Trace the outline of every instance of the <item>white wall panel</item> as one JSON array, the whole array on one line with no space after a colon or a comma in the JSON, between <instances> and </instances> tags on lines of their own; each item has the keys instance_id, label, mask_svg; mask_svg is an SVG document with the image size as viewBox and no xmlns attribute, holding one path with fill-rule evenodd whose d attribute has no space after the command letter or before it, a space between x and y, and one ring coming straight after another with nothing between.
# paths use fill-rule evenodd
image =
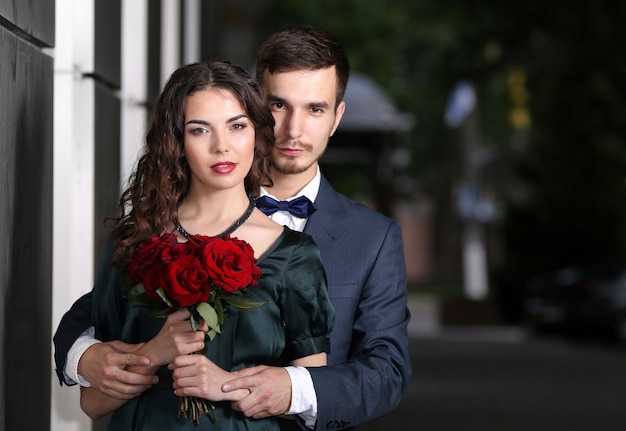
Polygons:
<instances>
[{"instance_id":1,"label":"white wall panel","mask_svg":"<svg viewBox=\"0 0 626 431\"><path fill-rule=\"evenodd\" d=\"M94 60L94 5L92 0L56 0L56 32L54 92L54 157L53 294L52 326L55 331L62 316L77 298L91 289L94 276L94 203L94 82L90 79L84 79L83 74L93 70ZM52 379L51 431L74 431L91 429L91 422L79 407L79 387L60 387L55 374Z\"/></svg>"}]
</instances>

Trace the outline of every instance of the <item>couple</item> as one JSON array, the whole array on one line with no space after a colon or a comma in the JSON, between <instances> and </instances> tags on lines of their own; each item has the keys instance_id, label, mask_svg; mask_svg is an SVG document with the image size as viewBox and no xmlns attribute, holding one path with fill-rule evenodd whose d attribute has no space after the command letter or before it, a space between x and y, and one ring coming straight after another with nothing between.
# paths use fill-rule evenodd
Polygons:
<instances>
[{"instance_id":1,"label":"couple","mask_svg":"<svg viewBox=\"0 0 626 431\"><path fill-rule=\"evenodd\" d=\"M233 416L237 422L245 417L257 419L283 414L296 414L299 423L313 429L342 429L351 427L389 412L399 403L410 375L407 328L406 283L402 241L399 224L337 194L320 173L317 162L338 125L345 108L343 97L349 74L348 61L340 45L326 33L308 27L284 30L273 35L260 47L255 70L274 119L275 144L268 150L270 183L260 176L261 195L269 194L279 200L305 195L317 205L317 211L308 217L297 217L279 209L271 215L278 225L256 226L267 223L257 210L231 234L252 244L265 275L286 266L264 267L265 259L275 253L277 238L284 235L280 224L309 234L318 246L328 282L328 293L335 315L326 367L317 367L325 362L323 341L332 326L325 296L323 276L313 271L308 263L316 261L315 245L300 245L307 259L292 260L286 273L294 275L290 288L296 289L295 296L305 295L296 306L308 307L292 330L313 340L306 348L279 359L292 365L283 367L261 365L238 371L237 375L225 374L219 395L234 401L219 412L217 425L205 420L206 428L225 425L220 414ZM148 343L137 348L115 341L90 345L89 336L78 337L96 323L92 319L92 298L89 294L79 300L64 317L55 336L57 372L66 383L89 381L94 398L107 396L121 405L130 398L134 402L164 385L172 384L138 372L137 367L159 368L153 358L141 355ZM191 169L188 179L190 186L174 216L188 232L216 235L245 210L245 188L238 183L226 187L237 199L224 204L223 223L203 224L199 209L219 198L216 191L211 199L190 200L194 182L200 190L213 189L189 162L187 134L178 136ZM202 342L202 336L191 331L182 312L168 317L166 325L180 329L186 344L178 353L194 352ZM254 115L242 101L240 93L225 92L241 112L222 119L237 130L242 128L236 121L247 116L250 122ZM254 124L257 142L255 160L262 160L262 125ZM224 92L210 90L178 95L189 105L194 96ZM174 383L178 396L202 394L188 393L183 380ZM192 130L202 134L210 131L201 117ZM281 363L270 356L256 364ZM230 371L247 364L221 364ZM268 420L251 420L261 430ZM251 166L250 155L242 149L240 154ZM248 314L263 313L267 303ZM276 279L270 281L268 289L275 289ZM237 343L248 343L248 339L236 338ZM176 113L187 121L188 113ZM307 275L306 287L300 273ZM95 310L104 305L94 301ZM220 340L218 335L207 347ZM281 426L294 426L285 421Z\"/></svg>"}]
</instances>

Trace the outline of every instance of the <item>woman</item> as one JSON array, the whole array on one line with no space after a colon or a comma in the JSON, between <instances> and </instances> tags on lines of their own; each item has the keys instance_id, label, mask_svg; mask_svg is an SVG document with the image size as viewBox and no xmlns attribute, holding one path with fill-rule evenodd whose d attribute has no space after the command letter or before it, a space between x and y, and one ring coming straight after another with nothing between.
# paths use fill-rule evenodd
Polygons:
<instances>
[{"instance_id":1,"label":"woman","mask_svg":"<svg viewBox=\"0 0 626 431\"><path fill-rule=\"evenodd\" d=\"M96 336L104 341L118 339L132 343L146 342L138 353L151 357L150 367L135 367L137 371L159 375L160 383L131 401L113 399L92 388L81 388L81 407L93 419L114 411L109 426L111 430L198 429L235 429L278 430L276 418L253 420L230 408L230 401L241 399L249 392L221 393L221 384L234 378L232 371L259 364L291 364L301 366L325 366L334 313L327 296L325 275L316 246L309 236L278 225L254 207L254 198L261 184L270 184L266 154L273 143L273 118L262 98L256 83L244 70L227 62L214 61L184 66L173 73L155 104L146 139L145 151L118 205L112 240L101 257L93 298ZM177 241L185 242L190 234L237 238L251 245L262 274L256 286L247 289L246 300L264 304L246 313L230 308L219 335L206 343L207 351L202 355L191 354L204 348L203 332L191 330L188 311L178 311L169 315L166 320L150 317L150 309L129 302L126 296L131 286L128 271L133 252L153 236L167 234L176 234ZM216 423L204 415L199 426L177 415L180 397L184 395L209 399L216 408ZM175 385L168 364L174 371Z\"/></svg>"}]
</instances>

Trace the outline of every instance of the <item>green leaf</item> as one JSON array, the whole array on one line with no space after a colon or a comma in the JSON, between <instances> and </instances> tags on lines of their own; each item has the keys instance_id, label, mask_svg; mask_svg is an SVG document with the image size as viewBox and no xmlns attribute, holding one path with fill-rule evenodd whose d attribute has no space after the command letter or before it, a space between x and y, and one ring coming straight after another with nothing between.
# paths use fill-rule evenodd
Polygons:
<instances>
[{"instance_id":1,"label":"green leaf","mask_svg":"<svg viewBox=\"0 0 626 431\"><path fill-rule=\"evenodd\" d=\"M140 305L152 306L153 302L148 298L144 288L142 284L139 284L134 286L130 289L126 295L126 298L131 301Z\"/></svg>"},{"instance_id":2,"label":"green leaf","mask_svg":"<svg viewBox=\"0 0 626 431\"><path fill-rule=\"evenodd\" d=\"M129 291L128 295L130 296L135 295L140 295L144 293L145 293L145 289L142 283L139 283L131 288Z\"/></svg>"},{"instance_id":3,"label":"green leaf","mask_svg":"<svg viewBox=\"0 0 626 431\"><path fill-rule=\"evenodd\" d=\"M190 319L191 326L194 331L196 331L200 325L200 321L199 317L200 317L198 313L194 312L196 310L191 310L191 314Z\"/></svg>"},{"instance_id":4,"label":"green leaf","mask_svg":"<svg viewBox=\"0 0 626 431\"><path fill-rule=\"evenodd\" d=\"M179 308L179 305L174 301L169 298L162 287L160 287L156 289L156 291L160 298L169 306L173 308Z\"/></svg>"},{"instance_id":5,"label":"green leaf","mask_svg":"<svg viewBox=\"0 0 626 431\"><path fill-rule=\"evenodd\" d=\"M247 301L240 298L234 297L230 297L228 298L224 298L225 301L242 312L246 312L256 308L266 303L265 301L261 302Z\"/></svg>"},{"instance_id":6,"label":"green leaf","mask_svg":"<svg viewBox=\"0 0 626 431\"><path fill-rule=\"evenodd\" d=\"M206 334L206 335L209 339L211 342L214 339L218 332L216 329L210 329Z\"/></svg>"},{"instance_id":7,"label":"green leaf","mask_svg":"<svg viewBox=\"0 0 626 431\"><path fill-rule=\"evenodd\" d=\"M218 319L218 321L221 325L224 321L225 317L224 311L224 307L222 301L219 299L215 301L214 306L215 309L217 313Z\"/></svg>"},{"instance_id":8,"label":"green leaf","mask_svg":"<svg viewBox=\"0 0 626 431\"><path fill-rule=\"evenodd\" d=\"M219 322L218 315L215 309L209 304L205 302L197 304L196 309L200 315L211 329L217 328L219 326Z\"/></svg>"},{"instance_id":9,"label":"green leaf","mask_svg":"<svg viewBox=\"0 0 626 431\"><path fill-rule=\"evenodd\" d=\"M157 318L167 318L167 317L171 312L169 308L162 308L160 309L156 309L152 311L151 316Z\"/></svg>"}]
</instances>

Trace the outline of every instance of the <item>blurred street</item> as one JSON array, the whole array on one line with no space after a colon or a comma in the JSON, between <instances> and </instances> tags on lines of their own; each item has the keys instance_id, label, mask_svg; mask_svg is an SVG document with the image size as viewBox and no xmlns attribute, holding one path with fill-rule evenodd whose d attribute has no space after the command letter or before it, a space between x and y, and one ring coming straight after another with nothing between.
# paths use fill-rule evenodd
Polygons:
<instances>
[{"instance_id":1,"label":"blurred street","mask_svg":"<svg viewBox=\"0 0 626 431\"><path fill-rule=\"evenodd\" d=\"M387 431L391 430L434 431L623 431L626 427L626 348L595 342L573 342L558 338L539 338L529 335L522 329L511 327L440 327L434 318L431 306L426 302L411 301L412 317L410 328L413 376L402 403L394 413L357 428L361 431Z\"/></svg>"}]
</instances>

